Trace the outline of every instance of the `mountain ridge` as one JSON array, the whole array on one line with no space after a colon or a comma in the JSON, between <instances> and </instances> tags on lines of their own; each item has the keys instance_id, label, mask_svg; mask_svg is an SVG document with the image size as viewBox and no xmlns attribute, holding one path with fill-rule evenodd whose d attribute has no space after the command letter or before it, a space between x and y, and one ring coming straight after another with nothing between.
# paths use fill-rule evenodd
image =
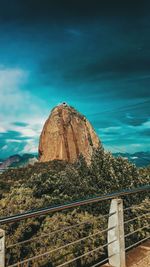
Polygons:
<instances>
[{"instance_id":1,"label":"mountain ridge","mask_svg":"<svg viewBox=\"0 0 150 267\"><path fill-rule=\"evenodd\" d=\"M149 151L145 152L141 151L142 152L128 153L124 153L116 152L118 153L114 153L112 154L116 157L120 156L126 158L131 162L133 163L138 167L145 167L149 165L150 165L150 153Z\"/></svg>"},{"instance_id":2,"label":"mountain ridge","mask_svg":"<svg viewBox=\"0 0 150 267\"><path fill-rule=\"evenodd\" d=\"M12 155L9 157L4 159L0 159L0 169L3 169L11 167L20 167L25 166L29 164L31 164L30 161L30 159L36 159L35 162L37 162L38 155L36 154L25 154L21 155L19 154L15 154L17 155ZM149 151L145 152L141 151L142 152L128 153L119 153L121 152L114 153L112 154L116 157L120 157L119 156L126 158L131 162L133 163L138 167L145 167L149 165L150 165L150 153ZM10 162L8 163L11 163L6 166L6 163ZM13 162L11 162L11 159L13 159Z\"/></svg>"},{"instance_id":3,"label":"mountain ridge","mask_svg":"<svg viewBox=\"0 0 150 267\"><path fill-rule=\"evenodd\" d=\"M14 154L16 155L12 155L5 159L0 159L0 170L9 168L13 168L26 166L29 164L32 164L37 161L37 156L33 154L22 154L24 155Z\"/></svg>"}]
</instances>

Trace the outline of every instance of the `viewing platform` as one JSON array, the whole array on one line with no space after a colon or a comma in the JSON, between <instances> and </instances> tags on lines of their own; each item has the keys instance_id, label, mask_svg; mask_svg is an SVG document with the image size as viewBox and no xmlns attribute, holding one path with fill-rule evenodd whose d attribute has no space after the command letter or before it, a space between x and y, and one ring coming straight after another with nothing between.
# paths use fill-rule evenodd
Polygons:
<instances>
[{"instance_id":1,"label":"viewing platform","mask_svg":"<svg viewBox=\"0 0 150 267\"><path fill-rule=\"evenodd\" d=\"M0 267L11 267L42 266L43 259L47 258L49 266L61 267L68 266L78 266L97 267L101 266L106 267L150 267L150 237L149 233L150 225L149 226L150 213L149 196L150 186L146 185L141 187L94 197L56 206L47 207L35 210L31 210L26 212L6 217L0 218ZM85 220L81 221L77 221L73 225L71 221L61 228L62 227L57 228L52 231L48 231L40 235L34 236L32 238L9 243L9 233L5 227L6 225L22 221L26 219L51 215L49 218L50 226L54 214L64 212L65 210L67 220L67 213L77 208L86 207L93 204L93 208L101 204L106 206L108 206L108 213L100 214L99 216L98 228L94 228L95 223ZM35 246L31 245L36 243L41 244L42 240L46 238L51 242L55 236L57 236L56 241L59 240L60 244L51 246L47 242L43 247L43 253L34 253L29 256L21 257L17 249L22 246L23 250L31 248L31 253ZM84 258L93 257L93 261L92 261L86 265L81 263ZM65 258L66 252L71 246L74 250L69 253L69 258ZM16 254L16 260L10 259L12 249ZM70 237L67 233L72 233L73 230L77 237L75 238ZM90 245L86 250L79 251L80 244L83 244L82 249L85 249L87 244ZM82 227L90 229L89 233L85 234L82 229L86 229ZM138 200L136 204L132 203L131 200L135 199L135 195ZM98 257L94 259L93 255L99 252ZM78 255L74 253L75 248L78 252ZM144 198L140 199L143 193ZM104 221L102 226L102 221Z\"/></svg>"},{"instance_id":2,"label":"viewing platform","mask_svg":"<svg viewBox=\"0 0 150 267\"><path fill-rule=\"evenodd\" d=\"M132 249L132 250L127 253L126 258L126 267L149 267L150 265L150 241L147 241L137 247ZM106 264L101 267L111 267L111 265L107 264Z\"/></svg>"}]
</instances>

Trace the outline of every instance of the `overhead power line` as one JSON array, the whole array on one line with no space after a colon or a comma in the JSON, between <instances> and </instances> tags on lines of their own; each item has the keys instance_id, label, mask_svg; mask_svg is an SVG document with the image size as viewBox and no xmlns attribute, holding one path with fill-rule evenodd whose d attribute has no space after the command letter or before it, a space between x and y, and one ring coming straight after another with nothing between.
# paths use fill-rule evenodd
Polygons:
<instances>
[{"instance_id":1,"label":"overhead power line","mask_svg":"<svg viewBox=\"0 0 150 267\"><path fill-rule=\"evenodd\" d=\"M137 109L137 107L147 104L149 104L150 102L150 100L146 100L148 101L141 102L134 104L121 107L115 108L117 109L112 109L99 112L91 114L87 114L87 116L95 116L108 113L108 114L113 113L115 113L121 111L128 111L132 110Z\"/></svg>"}]
</instances>

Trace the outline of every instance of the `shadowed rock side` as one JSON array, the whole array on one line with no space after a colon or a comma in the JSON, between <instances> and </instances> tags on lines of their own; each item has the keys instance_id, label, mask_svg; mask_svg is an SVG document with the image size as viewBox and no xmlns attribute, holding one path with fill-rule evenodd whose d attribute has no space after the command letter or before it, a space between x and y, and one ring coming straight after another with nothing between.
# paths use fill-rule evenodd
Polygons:
<instances>
[{"instance_id":1,"label":"shadowed rock side","mask_svg":"<svg viewBox=\"0 0 150 267\"><path fill-rule=\"evenodd\" d=\"M44 126L40 137L39 148L39 161L43 162L48 161L55 160L53 159L65 160L69 162L74 162L78 157L81 153L84 157L88 164L90 163L92 154L94 149L99 147L101 145L99 139L87 119L73 108L65 104L61 104L53 109L49 117Z\"/></svg>"}]
</instances>

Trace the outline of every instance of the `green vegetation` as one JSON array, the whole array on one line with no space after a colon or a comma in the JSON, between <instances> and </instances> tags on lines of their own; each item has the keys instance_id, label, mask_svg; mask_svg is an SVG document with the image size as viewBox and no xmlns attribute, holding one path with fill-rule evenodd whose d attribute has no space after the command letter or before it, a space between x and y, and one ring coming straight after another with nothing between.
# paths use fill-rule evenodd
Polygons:
<instances>
[{"instance_id":1,"label":"green vegetation","mask_svg":"<svg viewBox=\"0 0 150 267\"><path fill-rule=\"evenodd\" d=\"M134 164L129 163L126 159L120 157L116 158L100 149L95 152L90 166L87 165L82 155L77 163L71 164L60 161L55 161L47 163L36 163L32 166L7 171L0 176L1 199L0 202L1 207L0 214L1 217L18 213L32 209L59 204L63 204L70 201L87 198L91 196L95 196L117 191L124 189L129 189L148 184L150 177L150 168L141 169L137 169ZM8 245L31 238L39 237L36 241L25 244L21 244L13 248L7 249L7 262L11 263L16 262L21 258L23 259L34 256L64 245L68 243L92 234L107 228L107 219L104 215L109 212L109 200L84 207L40 217L41 218L28 219L14 224L6 225L5 227L8 238L6 240ZM106 235L95 235L83 241L51 253L47 257L40 258L36 262L36 266L57 266L65 261L72 259L92 250L106 242ZM139 214L148 207L148 197L144 194L139 194L124 198L124 206L126 207L139 204L140 209L133 208L125 213L125 219L131 218ZM101 249L80 259L68 266L89 266L91 262L96 261L106 253L105 249ZM127 245L136 241L147 234L148 230L144 229L127 239ZM143 219L126 226L125 231L128 232L146 224L146 220ZM54 231L82 223L85 223L67 230L53 233ZM40 238L42 234L50 234L47 236Z\"/></svg>"}]
</instances>

